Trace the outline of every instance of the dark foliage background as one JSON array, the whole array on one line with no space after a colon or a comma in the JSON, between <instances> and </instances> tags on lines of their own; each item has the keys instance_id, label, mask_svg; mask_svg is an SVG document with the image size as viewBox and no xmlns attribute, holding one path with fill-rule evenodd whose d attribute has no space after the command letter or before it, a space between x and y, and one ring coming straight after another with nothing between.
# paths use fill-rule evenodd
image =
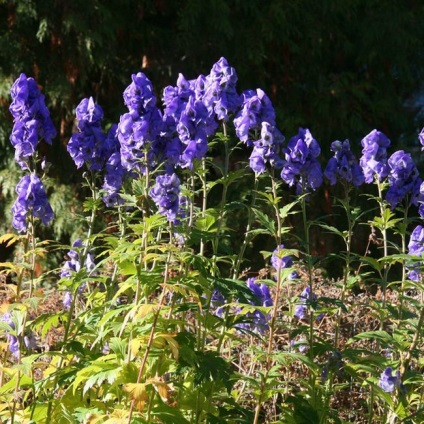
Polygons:
<instances>
[{"instance_id":1,"label":"dark foliage background","mask_svg":"<svg viewBox=\"0 0 424 424\"><path fill-rule=\"evenodd\" d=\"M189 78L209 73L211 65L224 55L239 74L239 90L261 87L270 96L276 109L279 127L288 138L295 134L299 126L309 127L322 147L323 154L329 156L329 144L336 139L350 139L354 149L359 153L361 138L376 127L392 139L392 148L418 146L417 135L424 123L420 102L423 76L424 3L418 0L296 0L289 1L275 0L72 0L0 0L0 150L1 214L7 217L14 186L19 174L13 167L13 150L8 139L12 123L8 110L10 86L21 72L36 78L47 98L47 103L59 131L59 137L46 153L53 164L51 176L55 178L56 209L69 210L69 203L76 199L66 190L78 182L80 177L65 150L72 130L74 109L82 98L92 95L105 111L106 120L116 123L123 112L122 91L130 83L131 74L143 70L152 81L159 97L165 85L175 85L179 71ZM64 214L55 228L57 236L73 231Z\"/></svg>"}]
</instances>

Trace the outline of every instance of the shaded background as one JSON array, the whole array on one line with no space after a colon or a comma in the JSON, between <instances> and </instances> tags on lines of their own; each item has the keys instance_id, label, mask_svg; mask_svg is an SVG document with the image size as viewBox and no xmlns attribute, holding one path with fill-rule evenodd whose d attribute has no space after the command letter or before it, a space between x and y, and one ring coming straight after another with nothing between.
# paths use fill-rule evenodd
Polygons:
<instances>
[{"instance_id":1,"label":"shaded background","mask_svg":"<svg viewBox=\"0 0 424 424\"><path fill-rule=\"evenodd\" d=\"M52 173L55 182L51 202L56 211L78 208L72 190L81 179L66 151L66 144L71 134L75 107L83 97L93 96L104 109L107 123L117 122L124 111L122 92L131 81L131 74L142 70L153 83L159 100L164 86L175 85L180 71L189 79L208 73L215 62L223 55L237 71L239 91L261 87L271 98L276 109L278 126L288 139L297 132L299 126L308 127L322 146L323 155L328 157L330 142L350 138L353 150L360 152L360 140L374 128L381 130L392 140L391 153L397 148L419 152L417 135L424 123L422 84L424 71L424 3L419 0L313 0L272 1L254 0L83 0L22 1L0 0L0 213L2 230L10 226L10 204L14 196L13 190L20 174L13 165L13 149L8 139L13 122L8 111L10 86L21 72L34 77L41 86L59 135L46 153L53 164ZM54 223L55 237L60 239L74 231L64 212Z\"/></svg>"}]
</instances>

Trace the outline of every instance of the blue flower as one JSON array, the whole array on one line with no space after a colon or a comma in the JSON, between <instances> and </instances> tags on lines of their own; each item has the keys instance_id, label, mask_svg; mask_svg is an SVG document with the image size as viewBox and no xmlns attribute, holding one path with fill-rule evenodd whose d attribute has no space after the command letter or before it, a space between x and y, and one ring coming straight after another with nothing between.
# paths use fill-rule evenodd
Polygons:
<instances>
[{"instance_id":1,"label":"blue flower","mask_svg":"<svg viewBox=\"0 0 424 424\"><path fill-rule=\"evenodd\" d=\"M162 130L163 126L162 114L156 106L156 98L153 93L153 88L151 82L143 73L132 74L132 83L128 86L124 92L124 102L128 108L129 112L121 116L118 127L117 134L120 145L121 163L124 169L130 172L136 171L140 173L145 173L148 168L152 168L155 164L156 159L151 147L153 142L159 135Z\"/></svg>"},{"instance_id":2,"label":"blue flower","mask_svg":"<svg viewBox=\"0 0 424 424\"><path fill-rule=\"evenodd\" d=\"M249 146L253 145L253 142L258 139L258 135L261 130L262 123L266 122L271 126L275 126L275 111L270 100L263 90L257 89L256 91L252 90L247 90L242 93L243 102L240 110L236 115L234 122L235 127L238 138Z\"/></svg>"},{"instance_id":3,"label":"blue flower","mask_svg":"<svg viewBox=\"0 0 424 424\"><path fill-rule=\"evenodd\" d=\"M391 375L393 371L391 367L387 367L382 373L378 384L385 392L389 393L394 392L396 388L401 387L401 376L399 371L396 371L395 375Z\"/></svg>"},{"instance_id":4,"label":"blue flower","mask_svg":"<svg viewBox=\"0 0 424 424\"><path fill-rule=\"evenodd\" d=\"M20 232L25 232L27 229L27 221L28 215L40 219L43 224L46 225L53 219L54 213L48 201L46 192L44 186L39 178L36 174L31 173L30 175L25 175L19 182L16 187L16 192L18 196L12 207L12 212L13 216L12 225Z\"/></svg>"},{"instance_id":5,"label":"blue flower","mask_svg":"<svg viewBox=\"0 0 424 424\"><path fill-rule=\"evenodd\" d=\"M298 134L290 139L287 146L284 150L285 156L281 177L289 186L296 186L296 191L299 195L303 189L307 192L311 189L315 190L321 186L322 182L322 172L321 167L317 159L320 153L320 148L318 143L313 137L308 129L300 128Z\"/></svg>"},{"instance_id":6,"label":"blue flower","mask_svg":"<svg viewBox=\"0 0 424 424\"><path fill-rule=\"evenodd\" d=\"M61 270L60 277L63 278L72 278L73 274L79 272L81 269L81 259L79 251L84 247L84 244L80 238L77 238L73 243L72 247L78 249L76 250L72 249L68 251L67 256L70 258L64 264ZM88 274L92 273L95 268L95 262L93 254L87 251L84 263L85 268ZM68 291L64 293L63 301L64 307L69 310L72 302L73 297L72 292ZM82 283L78 288L78 293L82 293L86 287L86 283Z\"/></svg>"},{"instance_id":7,"label":"blue flower","mask_svg":"<svg viewBox=\"0 0 424 424\"><path fill-rule=\"evenodd\" d=\"M316 302L317 298L316 294L311 292L310 287L306 286L304 290L300 294L298 302L295 306L294 311L294 316L300 320L305 318L308 310L309 304L313 302ZM322 318L323 314L321 314L315 319L319 320Z\"/></svg>"},{"instance_id":8,"label":"blue flower","mask_svg":"<svg viewBox=\"0 0 424 424\"><path fill-rule=\"evenodd\" d=\"M208 123L208 113L206 108L200 100L196 100L191 95L185 107L180 116L176 129L180 140L182 144L182 152L179 159L179 165L183 168L187 168L192 169L194 160L200 160L206 155L208 148L207 138L208 134L206 130Z\"/></svg>"},{"instance_id":9,"label":"blue flower","mask_svg":"<svg viewBox=\"0 0 424 424\"><path fill-rule=\"evenodd\" d=\"M281 147L284 141L284 137L279 130L267 122L262 122L260 135L259 139L253 142L253 150L250 159L250 166L254 172L259 173L265 172L266 168L266 163L268 163L276 169L282 169L284 162L279 155Z\"/></svg>"},{"instance_id":10,"label":"blue flower","mask_svg":"<svg viewBox=\"0 0 424 424\"><path fill-rule=\"evenodd\" d=\"M361 140L361 144L363 148L362 152L363 156L360 159L360 166L362 167L364 174L366 183L372 183L375 174L379 181L381 181L389 174L389 168L387 162L387 149L390 145L390 141L381 131L374 130Z\"/></svg>"},{"instance_id":11,"label":"blue flower","mask_svg":"<svg viewBox=\"0 0 424 424\"><path fill-rule=\"evenodd\" d=\"M420 188L422 181L419 175L419 173L410 154L405 153L402 149L392 154L388 160L389 172L388 178L389 186L386 196L386 199L391 205L392 210L407 196L409 196L409 203L417 206L420 194Z\"/></svg>"},{"instance_id":12,"label":"blue flower","mask_svg":"<svg viewBox=\"0 0 424 424\"><path fill-rule=\"evenodd\" d=\"M155 108L156 102L156 98L153 91L153 87L150 81L144 73L140 72L132 75L132 82L125 90L123 94L125 104L130 112L131 113L137 116L144 115L146 111L152 108Z\"/></svg>"},{"instance_id":13,"label":"blue flower","mask_svg":"<svg viewBox=\"0 0 424 424\"><path fill-rule=\"evenodd\" d=\"M250 303L255 306L260 306L269 307L273 305L273 301L271 296L270 291L268 286L264 284L259 284L255 282L256 278L249 278L246 283L251 292L255 296L255 300L251 301ZM254 310L256 311L246 313L246 316L251 322L239 324L236 327L248 329L262 333L267 330L268 326L269 315L266 315L259 310Z\"/></svg>"},{"instance_id":14,"label":"blue flower","mask_svg":"<svg viewBox=\"0 0 424 424\"><path fill-rule=\"evenodd\" d=\"M410 237L410 240L408 246L408 254L421 257L424 252L424 227L418 224L413 231ZM420 273L417 268L422 264L418 261L408 265L409 270L408 277L410 280L418 282L420 279Z\"/></svg>"},{"instance_id":15,"label":"blue flower","mask_svg":"<svg viewBox=\"0 0 424 424\"><path fill-rule=\"evenodd\" d=\"M331 145L331 149L334 153L334 157L330 158L330 159L324 172L325 177L329 180L331 185L335 185L338 178L346 182L351 183L356 187L364 183L364 176L362 170L350 149L350 145L348 140L342 141L334 141Z\"/></svg>"},{"instance_id":16,"label":"blue flower","mask_svg":"<svg viewBox=\"0 0 424 424\"><path fill-rule=\"evenodd\" d=\"M47 143L51 144L52 140L56 135L56 131L45 103L44 98L33 78L27 78L23 72L14 83L11 89L12 102L9 109L14 118L14 124L11 135L10 140L15 149L15 159L22 169L28 169L27 160L33 156L35 152L40 139L44 139Z\"/></svg>"},{"instance_id":17,"label":"blue flower","mask_svg":"<svg viewBox=\"0 0 424 424\"><path fill-rule=\"evenodd\" d=\"M103 170L108 159L114 152L119 151L119 144L116 135L116 126L112 126L111 130L106 136L101 127L101 121L103 117L103 112L100 106L95 104L91 96L89 99L83 99L76 108L77 126L79 132L73 134L67 146L67 150L76 164L77 168L81 168L85 164L90 170L99 172Z\"/></svg>"},{"instance_id":18,"label":"blue flower","mask_svg":"<svg viewBox=\"0 0 424 424\"><path fill-rule=\"evenodd\" d=\"M105 164L104 171L104 182L102 187L105 191L103 198L103 202L108 206L115 206L123 203L122 199L118 193L121 188L124 179L127 173L121 163L121 158L120 145L117 138L117 125L112 125L104 142L109 146L107 148L110 155Z\"/></svg>"},{"instance_id":19,"label":"blue flower","mask_svg":"<svg viewBox=\"0 0 424 424\"><path fill-rule=\"evenodd\" d=\"M276 248L273 252L272 256L271 257L271 264L275 269L278 272L285 268L289 268L293 266L293 260L291 256L285 255L285 257L283 251L284 247L285 246L281 244L281 245ZM292 280L298 277L297 271L293 271L288 277L289 280Z\"/></svg>"},{"instance_id":20,"label":"blue flower","mask_svg":"<svg viewBox=\"0 0 424 424\"><path fill-rule=\"evenodd\" d=\"M150 195L158 207L159 213L167 217L169 221L174 223L177 222L177 215L179 214L180 200L179 193L180 195L180 181L177 175L174 173L170 174L160 175L156 177L156 182L150 191Z\"/></svg>"},{"instance_id":21,"label":"blue flower","mask_svg":"<svg viewBox=\"0 0 424 424\"><path fill-rule=\"evenodd\" d=\"M221 121L228 121L230 114L235 112L240 105L241 100L236 90L237 75L235 69L229 65L226 59L222 57L219 61L214 64L208 76L206 76L205 89L203 100L209 111L213 111L215 114L217 119Z\"/></svg>"},{"instance_id":22,"label":"blue flower","mask_svg":"<svg viewBox=\"0 0 424 424\"><path fill-rule=\"evenodd\" d=\"M213 310L215 315L221 318L224 311L224 310L223 306L226 302L225 298L219 290L215 289L212 293L210 305L211 306L211 310Z\"/></svg>"}]
</instances>

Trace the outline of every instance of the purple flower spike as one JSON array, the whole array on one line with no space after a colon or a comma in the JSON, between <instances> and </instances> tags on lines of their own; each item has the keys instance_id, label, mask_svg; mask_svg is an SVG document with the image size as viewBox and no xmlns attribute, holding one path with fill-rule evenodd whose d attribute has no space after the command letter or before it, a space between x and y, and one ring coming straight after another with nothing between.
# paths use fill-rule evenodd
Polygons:
<instances>
[{"instance_id":1,"label":"purple flower spike","mask_svg":"<svg viewBox=\"0 0 424 424\"><path fill-rule=\"evenodd\" d=\"M149 108L155 107L156 103L156 98L153 92L153 88L152 84L149 80L144 73L140 72L132 75L132 82L125 90L123 94L124 102L131 114L134 114L138 116L143 115Z\"/></svg>"},{"instance_id":2,"label":"purple flower spike","mask_svg":"<svg viewBox=\"0 0 424 424\"><path fill-rule=\"evenodd\" d=\"M401 150L394 153L388 160L389 171L388 180L390 185L386 195L386 200L391 204L391 208L394 209L398 204L402 202L405 197L409 195L409 200L410 204L417 205L419 200L420 192L420 188L422 181L419 175L418 169L415 165L411 155L406 153L402 150Z\"/></svg>"},{"instance_id":3,"label":"purple flower spike","mask_svg":"<svg viewBox=\"0 0 424 424\"><path fill-rule=\"evenodd\" d=\"M103 170L107 161L113 153L119 151L119 144L116 135L116 126L112 127L108 135L104 133L101 127L101 121L103 117L103 111L100 106L95 104L92 96L88 99L83 99L76 109L77 125L79 132L73 134L67 146L67 150L79 169L85 164L90 170L99 172Z\"/></svg>"},{"instance_id":4,"label":"purple flower spike","mask_svg":"<svg viewBox=\"0 0 424 424\"><path fill-rule=\"evenodd\" d=\"M179 212L180 200L179 196L180 190L180 181L176 174L171 174L159 175L156 179L156 183L150 191L150 195L158 207L159 213L166 216L169 221L175 223L177 220L177 216Z\"/></svg>"},{"instance_id":5,"label":"purple flower spike","mask_svg":"<svg viewBox=\"0 0 424 424\"><path fill-rule=\"evenodd\" d=\"M317 159L320 153L320 148L318 143L313 137L308 129L300 128L298 134L290 139L286 148L284 149L285 155L281 177L290 186L296 186L296 193L301 194L303 188L307 193L310 189L315 190L322 184L322 172L321 167Z\"/></svg>"},{"instance_id":6,"label":"purple flower spike","mask_svg":"<svg viewBox=\"0 0 424 424\"><path fill-rule=\"evenodd\" d=\"M279 155L282 145L284 141L284 137L279 130L267 122L262 122L261 126L260 139L253 142L253 150L250 159L250 166L254 172L259 173L265 172L266 168L266 162L277 169L282 169L284 162Z\"/></svg>"},{"instance_id":7,"label":"purple flower spike","mask_svg":"<svg viewBox=\"0 0 424 424\"><path fill-rule=\"evenodd\" d=\"M78 121L77 125L80 130L83 131L83 127L87 124L100 127L101 126L101 122L103 118L103 112L102 108L98 105L96 105L92 97L88 98L84 98L76 108L76 117Z\"/></svg>"},{"instance_id":8,"label":"purple flower spike","mask_svg":"<svg viewBox=\"0 0 424 424\"><path fill-rule=\"evenodd\" d=\"M388 367L383 372L380 377L379 383L378 384L385 392L389 393L393 392L397 388L401 386L401 376L399 371L396 371L395 375L392 375L392 368Z\"/></svg>"},{"instance_id":9,"label":"purple flower spike","mask_svg":"<svg viewBox=\"0 0 424 424\"><path fill-rule=\"evenodd\" d=\"M351 183L355 186L358 186L364 183L364 176L362 170L350 149L350 145L348 139L343 142L339 141L334 141L331 145L331 149L334 153L334 157L330 159L324 172L325 177L329 180L331 185L335 185L338 178L343 181Z\"/></svg>"},{"instance_id":10,"label":"purple flower spike","mask_svg":"<svg viewBox=\"0 0 424 424\"><path fill-rule=\"evenodd\" d=\"M307 286L302 292L299 297L299 300L294 309L294 316L300 320L304 319L306 316L308 308L308 303L313 302L317 300L317 296L313 293L312 294L309 286Z\"/></svg>"},{"instance_id":11,"label":"purple flower spike","mask_svg":"<svg viewBox=\"0 0 424 424\"><path fill-rule=\"evenodd\" d=\"M10 138L11 143L15 148L15 159L22 169L28 169L27 161L35 153L39 140L43 138L47 143L51 144L52 140L56 135L56 131L45 103L44 98L33 78L28 78L22 73L19 78L15 81L11 89L12 102L9 109L14 118L14 126Z\"/></svg>"},{"instance_id":12,"label":"purple flower spike","mask_svg":"<svg viewBox=\"0 0 424 424\"><path fill-rule=\"evenodd\" d=\"M257 138L256 134L260 133L262 123L267 122L270 126L275 126L275 111L269 98L261 89L257 89L256 92L252 90L248 90L242 93L243 103L241 109L237 114L234 120L234 122L236 133L240 140L249 146L253 145L253 143Z\"/></svg>"},{"instance_id":13,"label":"purple flower spike","mask_svg":"<svg viewBox=\"0 0 424 424\"><path fill-rule=\"evenodd\" d=\"M241 100L236 90L237 75L235 69L230 66L225 58L221 58L218 62L214 64L209 75L206 77L205 90L203 101L209 110L214 112L218 120L227 121L230 114L235 112L240 104Z\"/></svg>"},{"instance_id":14,"label":"purple flower spike","mask_svg":"<svg viewBox=\"0 0 424 424\"><path fill-rule=\"evenodd\" d=\"M162 115L156 104L156 98L153 93L153 88L151 82L143 73L132 74L132 83L128 86L124 92L124 101L129 111L121 116L117 131L117 135L120 145L121 163L123 168L130 173L138 172L144 174L148 168L152 168L155 164L156 159L152 148L152 144L161 133L164 125Z\"/></svg>"},{"instance_id":15,"label":"purple flower spike","mask_svg":"<svg viewBox=\"0 0 424 424\"><path fill-rule=\"evenodd\" d=\"M418 225L412 232L408 246L408 254L415 256L419 256L421 257L424 252L424 226ZM418 269L422 263L419 261L408 265L409 270L408 277L410 280L418 282L420 279L420 273Z\"/></svg>"},{"instance_id":16,"label":"purple flower spike","mask_svg":"<svg viewBox=\"0 0 424 424\"><path fill-rule=\"evenodd\" d=\"M30 174L23 177L17 185L16 190L18 197L12 207L12 212L13 216L12 225L20 232L25 232L27 229L27 219L28 215L32 216L41 220L44 225L46 225L53 219L54 213L48 201L44 186L39 178L36 174Z\"/></svg>"},{"instance_id":17,"label":"purple flower spike","mask_svg":"<svg viewBox=\"0 0 424 424\"><path fill-rule=\"evenodd\" d=\"M71 292L69 291L65 292L65 293L62 301L64 306L66 310L70 310L72 302L73 297Z\"/></svg>"},{"instance_id":18,"label":"purple flower spike","mask_svg":"<svg viewBox=\"0 0 424 424\"><path fill-rule=\"evenodd\" d=\"M72 274L80 271L81 267L81 260L78 251L71 249L67 255L70 259L64 263L61 271L60 278L68 278L72 277ZM85 261L84 265L88 273L91 273L95 267L95 263L94 258L92 253L87 252ZM80 248L84 247L82 240L78 238L74 242L72 246L76 248Z\"/></svg>"},{"instance_id":19,"label":"purple flower spike","mask_svg":"<svg viewBox=\"0 0 424 424\"><path fill-rule=\"evenodd\" d=\"M273 302L269 288L269 287L264 284L259 284L255 282L257 278L249 278L246 283L248 287L252 292L256 298L255 300L250 302L252 305L259 306L269 307L273 305ZM238 324L238 328L244 328L263 333L268 327L269 314L267 316L260 311L256 310L245 315L253 322L249 323Z\"/></svg>"},{"instance_id":20,"label":"purple flower spike","mask_svg":"<svg viewBox=\"0 0 424 424\"><path fill-rule=\"evenodd\" d=\"M408 245L409 253L410 255L421 256L424 251L424 227L420 225L418 225L413 231L411 235L409 244Z\"/></svg>"},{"instance_id":21,"label":"purple flower spike","mask_svg":"<svg viewBox=\"0 0 424 424\"><path fill-rule=\"evenodd\" d=\"M289 268L293 266L293 261L291 257L292 256L283 256L282 252L284 248L284 244L283 246L282 244L276 248L273 253L271 257L271 263L274 268L278 271L284 268Z\"/></svg>"},{"instance_id":22,"label":"purple flower spike","mask_svg":"<svg viewBox=\"0 0 424 424\"><path fill-rule=\"evenodd\" d=\"M224 311L224 308L222 307L226 302L225 298L219 290L215 289L212 294L211 299L210 305L212 310L213 310L215 315L221 318Z\"/></svg>"},{"instance_id":23,"label":"purple flower spike","mask_svg":"<svg viewBox=\"0 0 424 424\"><path fill-rule=\"evenodd\" d=\"M360 160L360 166L362 167L364 174L366 183L372 183L375 174L380 182L389 174L389 168L387 162L387 149L390 145L390 141L381 131L374 130L362 139L361 143L363 148L362 153L363 154Z\"/></svg>"},{"instance_id":24,"label":"purple flower spike","mask_svg":"<svg viewBox=\"0 0 424 424\"><path fill-rule=\"evenodd\" d=\"M19 342L16 336L10 335L12 334L7 334L7 339L9 343L9 350L15 357L19 357Z\"/></svg>"}]
</instances>

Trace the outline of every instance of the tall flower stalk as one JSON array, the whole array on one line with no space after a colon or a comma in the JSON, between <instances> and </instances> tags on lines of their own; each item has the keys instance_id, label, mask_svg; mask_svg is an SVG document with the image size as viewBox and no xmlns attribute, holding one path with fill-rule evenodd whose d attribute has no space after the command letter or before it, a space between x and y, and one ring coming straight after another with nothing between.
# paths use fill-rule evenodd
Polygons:
<instances>
[{"instance_id":1,"label":"tall flower stalk","mask_svg":"<svg viewBox=\"0 0 424 424\"><path fill-rule=\"evenodd\" d=\"M27 78L24 73L14 83L11 90L12 102L9 109L14 119L14 124L10 140L15 149L15 160L26 173L19 182L16 188L17 198L12 207L12 225L18 231L26 234L24 245L23 260L27 262L27 256L30 255L29 267L29 299L33 296L36 263L37 259L37 246L35 230L36 219L47 225L52 221L54 214L48 201L45 188L37 173L40 169L44 170L45 159L41 164L38 155L38 144L43 138L49 145L55 136L56 132L44 100L36 82L33 78ZM11 341L16 341L14 348L17 355L19 366L21 362L21 348L28 337L26 333L27 311L26 308L20 324L20 331ZM11 423L15 423L15 418L21 370L17 371L15 393L11 414ZM18 272L16 294L16 300L20 301L23 288L25 270L23 268Z\"/></svg>"}]
</instances>

